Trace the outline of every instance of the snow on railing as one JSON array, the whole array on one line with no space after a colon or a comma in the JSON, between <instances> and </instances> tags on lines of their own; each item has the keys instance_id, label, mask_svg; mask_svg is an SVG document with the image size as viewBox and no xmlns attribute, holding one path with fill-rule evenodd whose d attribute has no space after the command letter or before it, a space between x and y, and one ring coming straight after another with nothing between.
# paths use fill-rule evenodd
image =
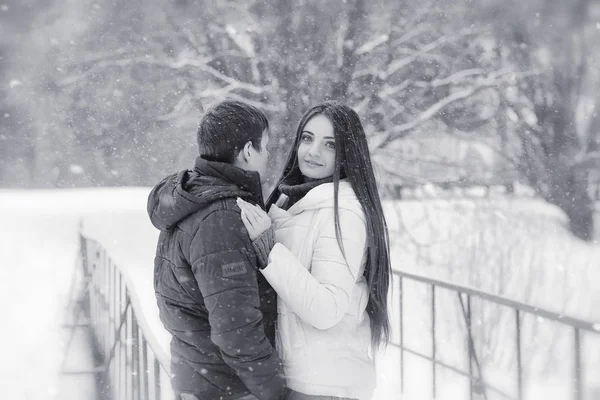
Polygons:
<instances>
[{"instance_id":1,"label":"snow on railing","mask_svg":"<svg viewBox=\"0 0 600 400\"><path fill-rule=\"evenodd\" d=\"M170 358L153 334L143 314L139 298L132 289L131 281L125 270L113 262L104 247L96 241L80 235L80 255L81 265L87 284L88 317L91 324L97 362L102 363L97 376L100 399L117 399L122 400L139 399L152 400L173 399L173 394L170 387Z\"/></svg>"}]
</instances>

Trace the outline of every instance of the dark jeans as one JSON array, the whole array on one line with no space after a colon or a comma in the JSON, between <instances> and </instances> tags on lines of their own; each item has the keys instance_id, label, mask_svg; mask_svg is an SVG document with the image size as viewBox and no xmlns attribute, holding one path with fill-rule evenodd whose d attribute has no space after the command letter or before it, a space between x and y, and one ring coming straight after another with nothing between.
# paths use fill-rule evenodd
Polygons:
<instances>
[{"instance_id":1,"label":"dark jeans","mask_svg":"<svg viewBox=\"0 0 600 400\"><path fill-rule=\"evenodd\" d=\"M286 398L286 400L358 400L356 399L346 398L331 396L310 395L297 392L293 391L294 390L289 390L289 392Z\"/></svg>"}]
</instances>

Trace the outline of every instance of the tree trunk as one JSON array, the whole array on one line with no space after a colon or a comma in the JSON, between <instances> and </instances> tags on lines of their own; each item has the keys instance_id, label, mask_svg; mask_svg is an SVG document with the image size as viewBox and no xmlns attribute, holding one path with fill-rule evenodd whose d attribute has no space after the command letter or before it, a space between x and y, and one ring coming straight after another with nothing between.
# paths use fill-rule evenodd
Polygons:
<instances>
[{"instance_id":1,"label":"tree trunk","mask_svg":"<svg viewBox=\"0 0 600 400\"><path fill-rule=\"evenodd\" d=\"M587 175L585 171L574 167L569 168L563 167L561 171L554 174L551 190L546 200L560 207L565 213L569 220L569 228L574 235L583 240L588 241L593 238L594 230L594 210L593 203L588 193L587 180Z\"/></svg>"},{"instance_id":2,"label":"tree trunk","mask_svg":"<svg viewBox=\"0 0 600 400\"><path fill-rule=\"evenodd\" d=\"M358 34L361 30L364 24L365 12L365 0L355 0L353 6L349 12L348 17L348 25L342 48L342 64L339 70L338 77L332 88L330 99L334 100L345 101L348 95L348 89L352 81L353 76L358 58L356 54L357 40Z\"/></svg>"}]
</instances>

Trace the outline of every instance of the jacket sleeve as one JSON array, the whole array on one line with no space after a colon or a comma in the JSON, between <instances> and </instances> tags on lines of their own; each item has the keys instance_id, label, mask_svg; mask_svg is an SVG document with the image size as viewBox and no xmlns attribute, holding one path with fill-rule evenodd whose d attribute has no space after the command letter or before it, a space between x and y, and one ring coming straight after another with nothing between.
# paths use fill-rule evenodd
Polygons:
<instances>
[{"instance_id":1,"label":"jacket sleeve","mask_svg":"<svg viewBox=\"0 0 600 400\"><path fill-rule=\"evenodd\" d=\"M275 244L269 256L269 264L261 271L281 298L302 320L318 329L328 329L336 325L347 313L353 288L363 271L363 261L366 249L366 226L362 218L354 212L347 210L340 210L341 239L346 257L337 242L333 212L330 217L325 218L320 226L310 228L319 230L315 244L310 273L286 247L279 243Z\"/></svg>"},{"instance_id":2,"label":"jacket sleeve","mask_svg":"<svg viewBox=\"0 0 600 400\"><path fill-rule=\"evenodd\" d=\"M211 330L211 339L219 348L224 360L237 374L254 396L261 400L272 400L281 398L285 390L285 382L281 361L264 332L257 279L256 257L253 251L251 242L239 214L234 211L227 210L209 215L203 222L201 227L192 239L190 254L193 271L207 308Z\"/></svg>"}]
</instances>

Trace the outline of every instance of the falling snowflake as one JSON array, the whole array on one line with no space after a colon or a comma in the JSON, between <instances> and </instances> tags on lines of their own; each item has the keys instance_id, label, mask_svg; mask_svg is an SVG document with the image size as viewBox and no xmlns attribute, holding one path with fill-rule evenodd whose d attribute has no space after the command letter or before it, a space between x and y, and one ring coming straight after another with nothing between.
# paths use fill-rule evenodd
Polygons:
<instances>
[{"instance_id":1,"label":"falling snowflake","mask_svg":"<svg viewBox=\"0 0 600 400\"><path fill-rule=\"evenodd\" d=\"M76 164L72 164L69 166L69 170L72 174L76 175L80 175L84 173L84 168L81 166Z\"/></svg>"},{"instance_id":2,"label":"falling snowflake","mask_svg":"<svg viewBox=\"0 0 600 400\"><path fill-rule=\"evenodd\" d=\"M9 83L9 86L11 89L22 85L23 84L20 80L16 79L11 79Z\"/></svg>"}]
</instances>

